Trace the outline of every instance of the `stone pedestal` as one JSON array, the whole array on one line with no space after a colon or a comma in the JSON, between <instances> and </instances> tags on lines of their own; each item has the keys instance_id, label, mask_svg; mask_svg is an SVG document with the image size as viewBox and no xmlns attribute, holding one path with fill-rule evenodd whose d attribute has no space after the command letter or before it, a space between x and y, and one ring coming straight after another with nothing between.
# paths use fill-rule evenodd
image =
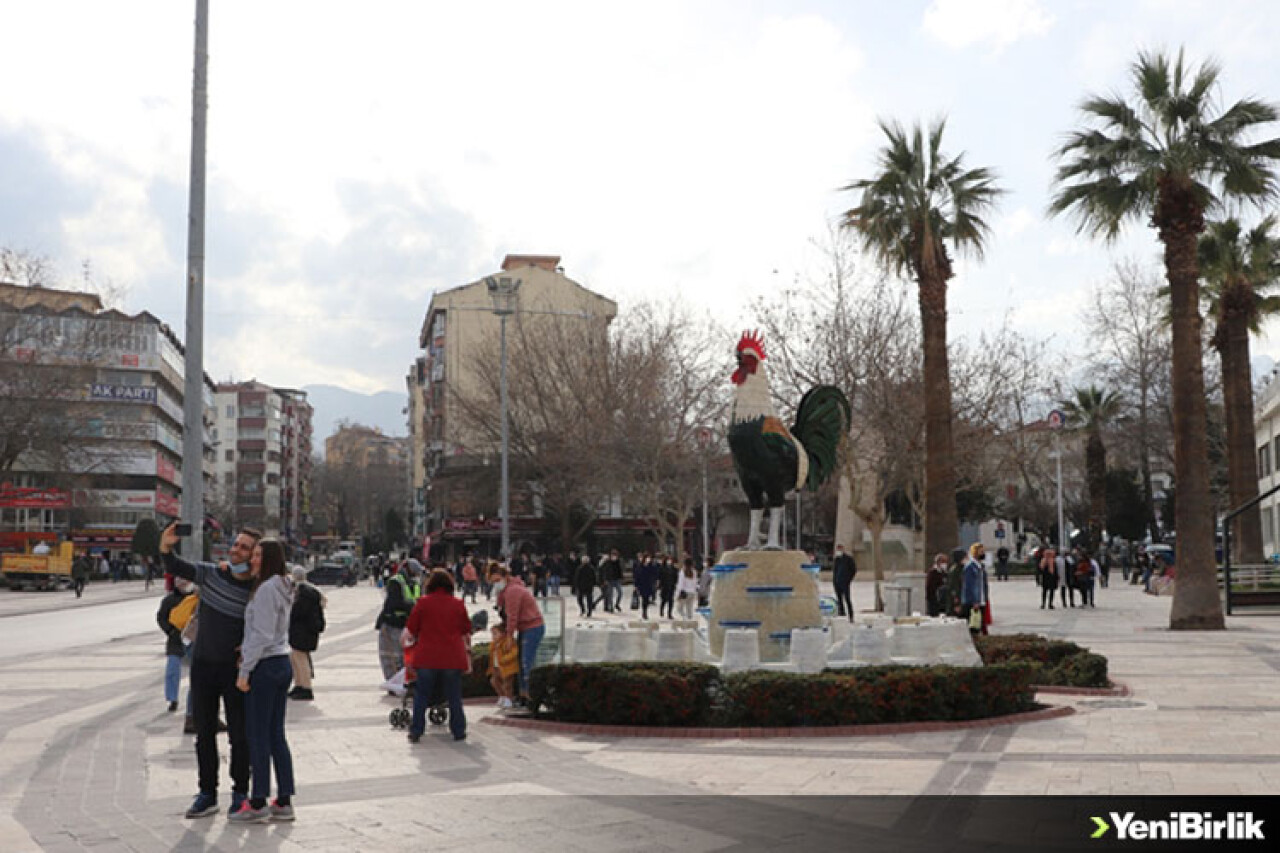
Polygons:
<instances>
[{"instance_id":1,"label":"stone pedestal","mask_svg":"<svg viewBox=\"0 0 1280 853\"><path fill-rule=\"evenodd\" d=\"M724 554L712 570L714 578L711 600L710 646L713 657L725 658L725 631L736 629L754 629L758 632L759 660L763 662L784 662L789 660L791 630L799 628L821 628L823 624L816 587L811 575L802 568L808 556L798 551L731 551Z\"/></svg>"}]
</instances>

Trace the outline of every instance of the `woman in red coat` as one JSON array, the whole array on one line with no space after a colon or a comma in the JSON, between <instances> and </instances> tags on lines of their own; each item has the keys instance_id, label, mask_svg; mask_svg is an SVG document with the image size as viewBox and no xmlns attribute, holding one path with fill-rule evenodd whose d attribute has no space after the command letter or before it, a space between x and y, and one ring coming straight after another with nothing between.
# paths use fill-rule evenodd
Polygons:
<instances>
[{"instance_id":1,"label":"woman in red coat","mask_svg":"<svg viewBox=\"0 0 1280 853\"><path fill-rule=\"evenodd\" d=\"M417 672L412 719L407 740L416 744L425 730L425 715L437 679L443 683L443 692L449 704L449 726L455 742L466 738L466 723L462 702L461 677L470 667L471 622L463 602L455 596L455 582L448 572L439 569L431 571L424 594L416 603L405 628L412 641L408 662Z\"/></svg>"}]
</instances>

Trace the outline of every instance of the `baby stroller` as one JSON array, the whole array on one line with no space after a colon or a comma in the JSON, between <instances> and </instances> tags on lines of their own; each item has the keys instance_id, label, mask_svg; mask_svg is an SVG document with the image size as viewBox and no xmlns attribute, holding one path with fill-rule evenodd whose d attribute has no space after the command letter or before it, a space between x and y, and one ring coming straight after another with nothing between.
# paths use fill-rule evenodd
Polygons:
<instances>
[{"instance_id":1,"label":"baby stroller","mask_svg":"<svg viewBox=\"0 0 1280 853\"><path fill-rule=\"evenodd\" d=\"M413 703L416 690L416 670L408 663L410 645L403 645L405 664L405 692L401 699L401 706L389 712L389 721L392 728L398 730L407 730L411 724ZM441 726L447 723L449 718L448 706L443 691L443 680L437 680L433 687L429 700L426 717L431 725ZM484 630L488 622L488 611L481 611L471 616L472 632ZM402 644L409 638L407 633L402 636Z\"/></svg>"}]
</instances>

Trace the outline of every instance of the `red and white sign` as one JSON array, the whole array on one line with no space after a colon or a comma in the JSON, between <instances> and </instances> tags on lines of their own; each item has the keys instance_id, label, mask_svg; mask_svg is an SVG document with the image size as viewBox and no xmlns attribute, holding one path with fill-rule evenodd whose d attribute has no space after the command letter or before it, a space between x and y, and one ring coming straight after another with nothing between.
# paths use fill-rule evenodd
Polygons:
<instances>
[{"instance_id":1,"label":"red and white sign","mask_svg":"<svg viewBox=\"0 0 1280 853\"><path fill-rule=\"evenodd\" d=\"M155 494L154 506L157 513L177 518L181 516L181 506L179 498L168 494L158 489Z\"/></svg>"},{"instance_id":2,"label":"red and white sign","mask_svg":"<svg viewBox=\"0 0 1280 853\"><path fill-rule=\"evenodd\" d=\"M70 496L66 491L55 488L30 488L14 487L8 484L0 485L0 507L13 508L62 509L70 506Z\"/></svg>"},{"instance_id":3,"label":"red and white sign","mask_svg":"<svg viewBox=\"0 0 1280 853\"><path fill-rule=\"evenodd\" d=\"M120 360L122 365L132 367L139 367L139 356L136 354L122 354Z\"/></svg>"},{"instance_id":4,"label":"red and white sign","mask_svg":"<svg viewBox=\"0 0 1280 853\"><path fill-rule=\"evenodd\" d=\"M132 490L84 489L73 491L73 505L77 507L94 508L110 508L148 510L155 507L155 493L150 491Z\"/></svg>"},{"instance_id":5,"label":"red and white sign","mask_svg":"<svg viewBox=\"0 0 1280 853\"><path fill-rule=\"evenodd\" d=\"M157 453L156 462L156 474L159 478L174 484L180 484L177 468L161 453Z\"/></svg>"}]
</instances>

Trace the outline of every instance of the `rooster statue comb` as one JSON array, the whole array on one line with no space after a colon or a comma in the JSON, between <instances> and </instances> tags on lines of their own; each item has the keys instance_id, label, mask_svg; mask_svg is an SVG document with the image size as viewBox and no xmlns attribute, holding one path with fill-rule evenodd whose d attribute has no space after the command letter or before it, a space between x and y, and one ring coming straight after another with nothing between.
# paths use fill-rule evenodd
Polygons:
<instances>
[{"instance_id":1,"label":"rooster statue comb","mask_svg":"<svg viewBox=\"0 0 1280 853\"><path fill-rule=\"evenodd\" d=\"M827 480L836 467L839 445L851 422L851 408L842 390L830 385L817 385L804 394L798 406L794 423L789 430L779 417L773 403L767 372L764 368L765 353L763 340L758 332L745 332L736 347L737 367L732 376L734 395L727 438L738 477L747 496L752 518L746 549L760 549L761 524L765 508L770 510L769 531L765 549L780 549L781 512L787 493L804 487L814 491Z\"/></svg>"}]
</instances>

